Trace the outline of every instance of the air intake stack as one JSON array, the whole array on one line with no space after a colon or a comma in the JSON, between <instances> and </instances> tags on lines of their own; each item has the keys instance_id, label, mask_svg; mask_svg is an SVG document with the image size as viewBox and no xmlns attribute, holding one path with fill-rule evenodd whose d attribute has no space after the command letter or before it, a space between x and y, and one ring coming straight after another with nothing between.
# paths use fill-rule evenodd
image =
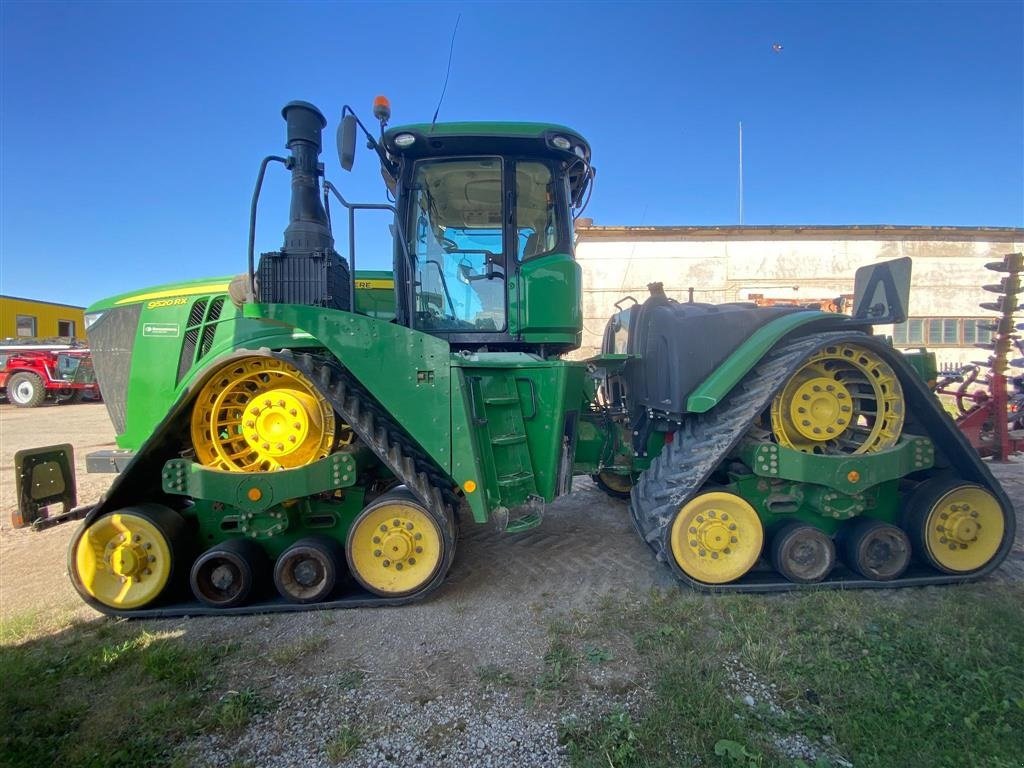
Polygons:
<instances>
[{"instance_id":1,"label":"air intake stack","mask_svg":"<svg viewBox=\"0 0 1024 768\"><path fill-rule=\"evenodd\" d=\"M323 173L319 158L322 147L321 133L327 121L316 107L304 101L292 101L283 108L282 114L287 124L287 147L290 151L289 165L292 175L289 223L284 232L284 245L280 251L261 254L256 283L260 302L306 304L347 310L349 306L349 274L347 266L334 249L334 240L327 215L321 200L320 177Z\"/></svg>"}]
</instances>

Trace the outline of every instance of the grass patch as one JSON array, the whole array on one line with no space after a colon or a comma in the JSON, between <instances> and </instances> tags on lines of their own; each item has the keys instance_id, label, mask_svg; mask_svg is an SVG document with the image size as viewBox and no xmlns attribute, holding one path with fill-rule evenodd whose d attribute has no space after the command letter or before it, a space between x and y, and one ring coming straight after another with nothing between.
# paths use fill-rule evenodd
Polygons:
<instances>
[{"instance_id":1,"label":"grass patch","mask_svg":"<svg viewBox=\"0 0 1024 768\"><path fill-rule=\"evenodd\" d=\"M354 690L359 688L364 684L366 677L365 672L352 666L349 666L336 672L335 679L339 687L349 690Z\"/></svg>"},{"instance_id":2,"label":"grass patch","mask_svg":"<svg viewBox=\"0 0 1024 768\"><path fill-rule=\"evenodd\" d=\"M242 730L254 716L269 709L267 703L255 689L246 689L241 691L229 691L224 694L213 708L212 717L220 729L230 733L236 733Z\"/></svg>"},{"instance_id":3,"label":"grass patch","mask_svg":"<svg viewBox=\"0 0 1024 768\"><path fill-rule=\"evenodd\" d=\"M677 593L653 597L640 609L603 608L602 627L630 629L639 659L653 685L653 701L640 717L616 711L593 723L566 726L561 735L575 766L672 766L691 763L714 766L837 766L847 759L859 768L993 766L999 768L1018 765L1024 750L1024 587L984 585L882 593L821 591L783 596L698 596ZM741 700L744 694L756 699L753 708Z\"/></svg>"},{"instance_id":4,"label":"grass patch","mask_svg":"<svg viewBox=\"0 0 1024 768\"><path fill-rule=\"evenodd\" d=\"M570 724L561 730L560 739L568 748L569 754L574 763L589 763L588 758L595 757L603 759L602 765L619 766L636 764L641 754L641 746L636 726L628 712L619 709L603 717L598 723L591 727L581 727Z\"/></svg>"},{"instance_id":5,"label":"grass patch","mask_svg":"<svg viewBox=\"0 0 1024 768\"><path fill-rule=\"evenodd\" d=\"M363 735L360 729L350 725L346 725L339 729L333 738L329 740L325 746L325 751L328 758L332 763L337 764L349 756L363 744Z\"/></svg>"},{"instance_id":6,"label":"grass patch","mask_svg":"<svg viewBox=\"0 0 1024 768\"><path fill-rule=\"evenodd\" d=\"M494 664L488 664L477 668L476 672L479 682L486 686L503 687L512 687L517 685L516 677L511 673Z\"/></svg>"},{"instance_id":7,"label":"grass patch","mask_svg":"<svg viewBox=\"0 0 1024 768\"><path fill-rule=\"evenodd\" d=\"M149 766L179 765L182 759L176 745L201 731L221 727L220 715L215 704L222 679L222 663L234 653L234 645L199 645L169 632L150 632L133 622L95 621L70 624L54 634L41 634L44 626L31 616L4 621L3 641L0 645L0 746L4 766L138 766L140 758Z\"/></svg>"},{"instance_id":8,"label":"grass patch","mask_svg":"<svg viewBox=\"0 0 1024 768\"><path fill-rule=\"evenodd\" d=\"M536 688L545 691L556 691L567 687L575 681L580 659L571 647L563 639L557 638L552 641L548 651L544 657L544 667L536 682Z\"/></svg>"},{"instance_id":9,"label":"grass patch","mask_svg":"<svg viewBox=\"0 0 1024 768\"><path fill-rule=\"evenodd\" d=\"M277 648L271 652L269 658L272 663L279 666L287 666L292 664L307 655L323 648L327 643L327 638L323 636L317 636L303 639L296 643L291 643Z\"/></svg>"}]
</instances>

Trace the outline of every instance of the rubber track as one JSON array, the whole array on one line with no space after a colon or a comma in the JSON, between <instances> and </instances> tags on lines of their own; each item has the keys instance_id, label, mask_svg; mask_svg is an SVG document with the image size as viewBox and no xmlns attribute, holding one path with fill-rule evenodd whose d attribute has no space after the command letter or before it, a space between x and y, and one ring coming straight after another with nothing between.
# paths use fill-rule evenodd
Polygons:
<instances>
[{"instance_id":1,"label":"rubber track","mask_svg":"<svg viewBox=\"0 0 1024 768\"><path fill-rule=\"evenodd\" d=\"M207 615L238 615L343 608L397 606L419 601L427 597L442 584L453 560L457 535L456 513L459 503L450 481L390 418L365 389L344 369L333 360L306 354L295 355L290 351L271 352L263 349L262 354L288 363L299 369L329 402L341 418L405 486L423 503L430 513L446 529L446 554L436 574L426 586L415 594L401 597L383 597L367 592L353 582L350 593L340 598L313 604L295 604L274 595L263 602L232 608L209 607L193 599L152 608L127 611L115 610L83 595L91 606L108 615L126 618L158 618ZM71 552L84 526L72 542Z\"/></svg>"},{"instance_id":2,"label":"rubber track","mask_svg":"<svg viewBox=\"0 0 1024 768\"><path fill-rule=\"evenodd\" d=\"M670 525L677 511L700 490L716 467L726 458L789 378L817 350L832 343L851 342L875 348L874 340L860 333L835 332L806 337L774 349L711 411L689 417L631 490L630 511L635 528L660 561L669 563L678 579L696 589L711 592L769 592L821 588L885 588L971 581L987 575L1005 558L1006 551L999 553L983 569L968 575L945 574L914 564L902 578L884 582L866 579L847 570L839 563L825 581L811 585L793 584L772 569L756 568L740 579L728 584L710 585L692 579L681 570L670 553ZM1014 521L1012 511L1005 537L1012 542ZM996 484L996 495L1001 498L1004 509L1012 509ZM974 455L984 477L992 478ZM901 384L908 385L904 377L900 376Z\"/></svg>"},{"instance_id":3,"label":"rubber track","mask_svg":"<svg viewBox=\"0 0 1024 768\"><path fill-rule=\"evenodd\" d=\"M460 503L452 489L452 483L390 418L369 393L344 369L332 360L315 357L309 354L295 355L288 351L273 353L274 358L290 363L301 371L328 400L341 418L415 496L439 518L445 520L453 537L455 532L456 511Z\"/></svg>"}]
</instances>

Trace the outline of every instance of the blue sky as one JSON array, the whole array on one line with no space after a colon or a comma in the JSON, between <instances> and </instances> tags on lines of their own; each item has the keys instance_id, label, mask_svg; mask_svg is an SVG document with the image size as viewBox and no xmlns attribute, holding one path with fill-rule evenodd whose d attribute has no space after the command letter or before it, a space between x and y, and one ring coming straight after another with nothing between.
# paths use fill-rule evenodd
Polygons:
<instances>
[{"instance_id":1,"label":"blue sky","mask_svg":"<svg viewBox=\"0 0 1024 768\"><path fill-rule=\"evenodd\" d=\"M86 305L101 297L158 283L244 271L250 194L261 157L284 150L280 107L292 98L313 101L328 115L330 137L344 103L352 104L367 122L375 94L390 96L396 124L429 120L440 95L453 25L461 14L442 120L505 119L560 122L580 130L592 142L598 182L588 212L601 225L711 225L737 222L737 122L744 125L745 224L845 224L1024 225L1024 3L1010 3L386 3L23 3L4 0L0 62L0 293ZM273 166L261 202L257 247L264 251L279 248L287 216L288 179ZM370 153L361 151L353 173L343 174L328 148L327 173L351 200L382 201L384 188ZM368 216L360 226L360 265L389 267L385 218Z\"/></svg>"}]
</instances>

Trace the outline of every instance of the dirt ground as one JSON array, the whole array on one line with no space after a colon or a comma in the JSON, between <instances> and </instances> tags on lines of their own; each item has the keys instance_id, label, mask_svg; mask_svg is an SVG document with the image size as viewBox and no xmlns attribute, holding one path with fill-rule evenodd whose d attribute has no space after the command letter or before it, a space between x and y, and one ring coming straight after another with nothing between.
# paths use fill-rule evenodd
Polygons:
<instances>
[{"instance_id":1,"label":"dirt ground","mask_svg":"<svg viewBox=\"0 0 1024 768\"><path fill-rule=\"evenodd\" d=\"M397 718L402 722L366 745L347 765L404 764L414 761L401 740L420 719L465 721L464 712L472 712L478 736L461 731L451 738L468 742L457 748L449 742L422 756L437 765L460 765L475 743L487 743L487 754L500 764L564 764L555 735L556 714L525 710L497 694L479 693L480 669L539 671L549 647L551 623L589 612L602 600L632 602L644 599L652 588L675 589L669 570L655 561L633 532L625 505L607 498L586 479L577 479L575 493L549 506L542 526L523 535L500 535L487 526L465 526L447 583L425 603L394 609L367 609L244 617L185 618L144 623L203 643L242 639L258 653L300 647L317 649L292 668L269 671L254 661L252 672L273 687L282 703L274 715L232 743L202 743L203 764L226 765L239 754L259 765L275 764L275 732L296 745L296 730L332 728L342 717ZM29 612L103 621L101 616L81 603L66 577L66 547L77 522L38 532L11 529L10 516L15 507L13 457L18 449L71 441L75 449L79 504L96 501L114 476L85 474L85 454L114 446L114 433L103 405L90 403L25 409L0 404L0 621ZM642 688L627 666L614 665L593 681L594 701L573 702L574 709L601 708L610 701L628 702ZM1024 462L992 466L1014 500L1019 520L1024 514ZM1019 525L1015 549L996 575L999 580L1024 581L1024 539ZM337 681L355 669L365 681L358 693L337 690ZM502 728L503 751L497 750L483 729L491 715ZM307 765L324 764L323 753L296 754L293 747L281 764L300 759Z\"/></svg>"}]
</instances>

